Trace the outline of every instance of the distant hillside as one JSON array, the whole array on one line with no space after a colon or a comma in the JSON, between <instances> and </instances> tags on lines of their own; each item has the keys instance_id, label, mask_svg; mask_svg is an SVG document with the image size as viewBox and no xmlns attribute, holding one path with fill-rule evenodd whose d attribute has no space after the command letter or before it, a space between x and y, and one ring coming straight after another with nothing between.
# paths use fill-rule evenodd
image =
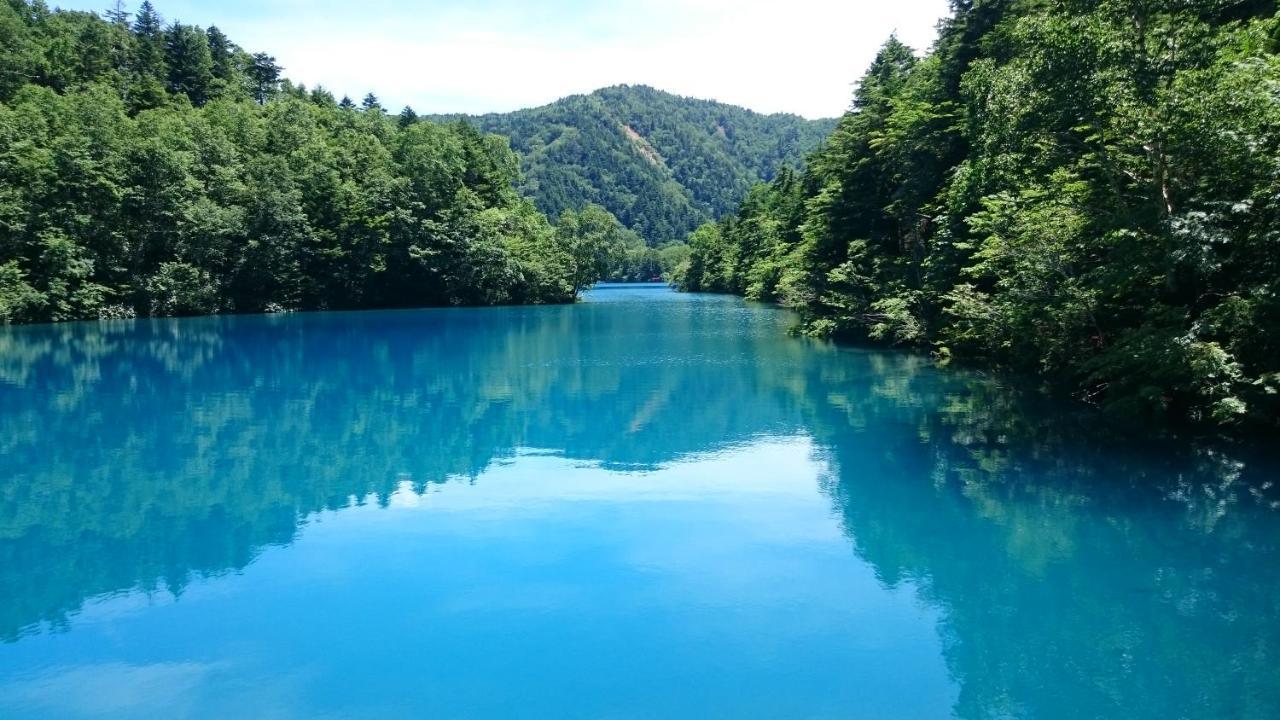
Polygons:
<instances>
[{"instance_id":1,"label":"distant hillside","mask_svg":"<svg viewBox=\"0 0 1280 720\"><path fill-rule=\"evenodd\" d=\"M702 222L731 213L753 184L772 179L780 166L797 164L833 130L836 120L810 120L787 114L764 115L736 106L672 95L649 87L621 85L565 98L546 106L509 113L463 117L484 131L506 135L523 158L524 171L523 191L534 199L540 209L554 217L565 209L578 209L589 203L601 204L652 244L682 238Z\"/></svg>"}]
</instances>

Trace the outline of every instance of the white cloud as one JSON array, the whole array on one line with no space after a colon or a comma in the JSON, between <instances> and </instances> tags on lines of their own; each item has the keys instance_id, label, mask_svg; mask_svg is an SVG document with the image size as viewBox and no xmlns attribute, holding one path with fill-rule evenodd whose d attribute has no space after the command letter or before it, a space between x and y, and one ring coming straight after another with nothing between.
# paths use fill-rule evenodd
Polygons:
<instances>
[{"instance_id":1,"label":"white cloud","mask_svg":"<svg viewBox=\"0 0 1280 720\"><path fill-rule=\"evenodd\" d=\"M721 100L767 112L786 111L813 117L837 115L848 106L853 85L891 31L920 51L932 44L937 20L947 12L947 0L847 1L825 0L542 0L436 0L414 3L380 0L362 2L269 0L243 5L238 0L216 5L171 0L159 3L161 10L192 24L217 24L248 49L272 52L295 81L321 85L358 99L371 90L391 109L410 103L420 112L470 112L503 111L547 103L565 95L620 83L645 84L682 94Z\"/></svg>"}]
</instances>

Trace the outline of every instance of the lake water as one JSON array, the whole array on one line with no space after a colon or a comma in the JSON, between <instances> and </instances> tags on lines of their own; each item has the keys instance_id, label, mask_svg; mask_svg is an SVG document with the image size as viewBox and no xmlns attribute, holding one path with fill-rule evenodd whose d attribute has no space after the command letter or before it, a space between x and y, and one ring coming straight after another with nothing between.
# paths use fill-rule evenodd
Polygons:
<instances>
[{"instance_id":1,"label":"lake water","mask_svg":"<svg viewBox=\"0 0 1280 720\"><path fill-rule=\"evenodd\" d=\"M977 374L939 369L917 355L836 347L786 336L788 314L728 297L681 295L653 287L600 287L578 306L304 314L0 328L0 718L1267 718L1280 718L1280 497L1276 465L1238 452L1118 442Z\"/></svg>"}]
</instances>

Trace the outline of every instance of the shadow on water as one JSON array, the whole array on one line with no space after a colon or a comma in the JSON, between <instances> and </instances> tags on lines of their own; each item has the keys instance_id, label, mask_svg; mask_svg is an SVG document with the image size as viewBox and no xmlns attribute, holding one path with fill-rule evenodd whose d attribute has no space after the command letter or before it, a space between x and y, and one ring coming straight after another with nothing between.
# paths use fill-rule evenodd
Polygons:
<instances>
[{"instance_id":1,"label":"shadow on water","mask_svg":"<svg viewBox=\"0 0 1280 720\"><path fill-rule=\"evenodd\" d=\"M180 593L192 579L244 569L267 546L289 544L312 514L367 503L386 504L398 488L473 481L491 465L532 447L636 474L762 436L803 434L813 439L829 471L822 483L854 551L889 588L909 583L940 613L945 660L960 693L954 712L959 717L1280 717L1280 500L1274 461L1219 449L1121 442L1028 402L978 374L939 371L919 356L829 347L785 336L786 314L712 296L660 303L641 296L642 309L625 297L602 297L580 306L131 321L16 328L0 333L0 640L65 628L86 599L131 588Z\"/></svg>"}]
</instances>

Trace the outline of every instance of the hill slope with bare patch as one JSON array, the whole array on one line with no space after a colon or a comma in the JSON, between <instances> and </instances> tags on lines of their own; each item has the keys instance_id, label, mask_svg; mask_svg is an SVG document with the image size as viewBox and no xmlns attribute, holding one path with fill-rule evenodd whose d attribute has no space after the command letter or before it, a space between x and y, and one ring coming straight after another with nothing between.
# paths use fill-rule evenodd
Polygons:
<instances>
[{"instance_id":1,"label":"hill slope with bare patch","mask_svg":"<svg viewBox=\"0 0 1280 720\"><path fill-rule=\"evenodd\" d=\"M834 120L810 120L787 114L764 115L736 106L678 96L642 86L615 86L584 95L571 96L546 106L503 114L461 117L482 130L506 135L523 159L523 191L535 200L540 209L552 216L593 203L603 206L652 244L681 239L700 223L731 213L754 183L771 180L781 166L799 166L806 154L818 146L834 126Z\"/></svg>"}]
</instances>

